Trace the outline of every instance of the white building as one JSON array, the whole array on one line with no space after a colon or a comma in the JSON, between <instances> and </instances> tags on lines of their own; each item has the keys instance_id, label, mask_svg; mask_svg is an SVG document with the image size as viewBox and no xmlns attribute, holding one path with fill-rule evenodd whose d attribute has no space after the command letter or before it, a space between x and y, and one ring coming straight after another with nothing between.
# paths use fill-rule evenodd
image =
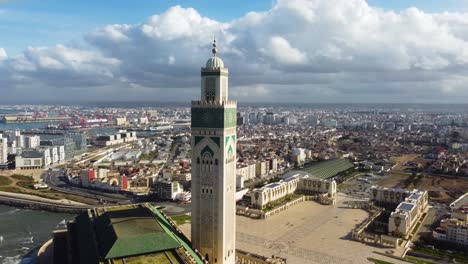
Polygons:
<instances>
[{"instance_id":1,"label":"white building","mask_svg":"<svg viewBox=\"0 0 468 264\"><path fill-rule=\"evenodd\" d=\"M66 155L65 151L65 147L63 146L57 146L58 148L58 156L59 162L61 162L65 161Z\"/></svg>"},{"instance_id":2,"label":"white building","mask_svg":"<svg viewBox=\"0 0 468 264\"><path fill-rule=\"evenodd\" d=\"M433 235L435 239L446 241L457 244L468 246L468 192L459 198L451 204L450 203L451 210L449 219L443 219L440 224L440 226L433 231Z\"/></svg>"},{"instance_id":3,"label":"white building","mask_svg":"<svg viewBox=\"0 0 468 264\"><path fill-rule=\"evenodd\" d=\"M370 200L377 204L386 205L398 205L394 211L392 212L388 221L388 234L394 236L407 238L411 231L415 226L422 215L427 209L428 201L428 192L415 189L411 191L401 189L387 188L372 186L371 189L371 195Z\"/></svg>"},{"instance_id":4,"label":"white building","mask_svg":"<svg viewBox=\"0 0 468 264\"><path fill-rule=\"evenodd\" d=\"M210 264L235 264L236 218L236 207L235 203L236 183L236 141L237 103L228 99L228 69L224 67L223 61L217 55L216 45L213 43L213 57L209 59L201 72L201 100L192 102L191 112L192 174L192 221L191 236L192 244Z\"/></svg>"},{"instance_id":5,"label":"white building","mask_svg":"<svg viewBox=\"0 0 468 264\"><path fill-rule=\"evenodd\" d=\"M170 200L175 200L178 194L183 193L184 191L182 186L179 182L175 181L167 180L159 180L154 183L154 188L156 195L159 199Z\"/></svg>"},{"instance_id":6,"label":"white building","mask_svg":"<svg viewBox=\"0 0 468 264\"><path fill-rule=\"evenodd\" d=\"M119 133L112 135L102 135L97 137L95 144L98 146L110 146L120 144L137 140L136 132L132 132L120 131Z\"/></svg>"},{"instance_id":7,"label":"white building","mask_svg":"<svg viewBox=\"0 0 468 264\"><path fill-rule=\"evenodd\" d=\"M22 134L21 136L21 131L17 131L19 130L15 131L14 132L14 137L13 135L15 142L16 140L16 147L20 148L24 148L25 146L24 136Z\"/></svg>"},{"instance_id":8,"label":"white building","mask_svg":"<svg viewBox=\"0 0 468 264\"><path fill-rule=\"evenodd\" d=\"M148 124L148 118L146 117L141 117L138 119L138 123L141 124Z\"/></svg>"},{"instance_id":9,"label":"white building","mask_svg":"<svg viewBox=\"0 0 468 264\"><path fill-rule=\"evenodd\" d=\"M36 135L32 136L26 136L24 139L25 144L25 148L35 149L36 148L40 146L40 136Z\"/></svg>"},{"instance_id":10,"label":"white building","mask_svg":"<svg viewBox=\"0 0 468 264\"><path fill-rule=\"evenodd\" d=\"M289 194L295 193L299 193L307 195L321 195L323 199L318 199L329 204L335 204L336 196L336 190L337 186L335 180L327 180L316 178L306 174L306 175L295 174L278 182L267 184L261 188L255 189L248 195L251 197L251 207L255 208L262 209L269 203L282 198Z\"/></svg>"},{"instance_id":11,"label":"white building","mask_svg":"<svg viewBox=\"0 0 468 264\"><path fill-rule=\"evenodd\" d=\"M388 188L376 186L372 186L370 189L370 200L377 204L378 205L383 205L390 204L397 205L405 200L412 192L404 189L398 188Z\"/></svg>"},{"instance_id":12,"label":"white building","mask_svg":"<svg viewBox=\"0 0 468 264\"><path fill-rule=\"evenodd\" d=\"M115 118L115 124L118 126L122 126L127 124L127 120L126 117L119 117Z\"/></svg>"},{"instance_id":13,"label":"white building","mask_svg":"<svg viewBox=\"0 0 468 264\"><path fill-rule=\"evenodd\" d=\"M446 219L441 220L440 227L436 228L433 232L433 237L436 239L446 241L457 244L468 246L468 222L460 220L456 218L452 218Z\"/></svg>"},{"instance_id":14,"label":"white building","mask_svg":"<svg viewBox=\"0 0 468 264\"><path fill-rule=\"evenodd\" d=\"M8 156L8 149L7 138L4 138L0 137L0 165L2 165L7 164L8 160L7 158Z\"/></svg>"},{"instance_id":15,"label":"white building","mask_svg":"<svg viewBox=\"0 0 468 264\"><path fill-rule=\"evenodd\" d=\"M42 153L42 162L43 166L48 166L52 164L52 153L50 148L41 148L43 149L39 149L38 152Z\"/></svg>"},{"instance_id":16,"label":"white building","mask_svg":"<svg viewBox=\"0 0 468 264\"><path fill-rule=\"evenodd\" d=\"M22 169L20 170L31 169L39 169L44 167L44 162L43 164L44 158L44 154L39 151L26 151L28 152L23 152L19 157L19 155L15 157L16 170L17 169Z\"/></svg>"},{"instance_id":17,"label":"white building","mask_svg":"<svg viewBox=\"0 0 468 264\"><path fill-rule=\"evenodd\" d=\"M256 163L252 162L253 163L243 164L237 164L237 168L236 173L242 177L244 181L248 180L253 179L256 177Z\"/></svg>"},{"instance_id":18,"label":"white building","mask_svg":"<svg viewBox=\"0 0 468 264\"><path fill-rule=\"evenodd\" d=\"M293 161L299 164L303 164L305 162L306 156L306 150L302 148L294 148L292 151L292 157Z\"/></svg>"},{"instance_id":19,"label":"white building","mask_svg":"<svg viewBox=\"0 0 468 264\"><path fill-rule=\"evenodd\" d=\"M58 147L57 146L53 146L49 149L51 149L51 153L52 163L58 163L59 159Z\"/></svg>"},{"instance_id":20,"label":"white building","mask_svg":"<svg viewBox=\"0 0 468 264\"><path fill-rule=\"evenodd\" d=\"M268 169L267 162L265 161L258 161L256 164L256 177L261 178L265 177L268 173Z\"/></svg>"}]
</instances>

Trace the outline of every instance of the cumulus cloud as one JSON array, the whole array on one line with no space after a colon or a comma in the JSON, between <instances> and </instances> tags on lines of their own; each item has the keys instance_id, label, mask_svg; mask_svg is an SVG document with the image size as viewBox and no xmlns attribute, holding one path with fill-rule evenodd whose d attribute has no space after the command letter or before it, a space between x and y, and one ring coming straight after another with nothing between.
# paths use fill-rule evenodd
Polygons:
<instances>
[{"instance_id":1,"label":"cumulus cloud","mask_svg":"<svg viewBox=\"0 0 468 264\"><path fill-rule=\"evenodd\" d=\"M5 49L4 48L0 48L0 60L3 60L7 58L8 57Z\"/></svg>"},{"instance_id":2,"label":"cumulus cloud","mask_svg":"<svg viewBox=\"0 0 468 264\"><path fill-rule=\"evenodd\" d=\"M41 89L45 96L60 95L59 90L66 96L88 93L94 98L101 96L103 100L110 98L124 100L131 94L133 98L161 100L172 98L167 94L178 94L180 100L189 100L198 94L199 70L210 55L211 41L216 36L221 57L230 69L232 95L240 100L261 101L275 101L334 102L403 101L426 102L465 102L468 97L468 21L468 13L426 13L416 8L411 8L397 12L369 6L365 0L278 0L272 8L264 12L252 12L226 23L205 17L194 9L175 6L162 13L150 17L144 23L135 25L117 24L106 26L84 35L83 44L28 48L20 56L10 57L0 48L0 85L6 94L23 99L30 90Z\"/></svg>"}]
</instances>

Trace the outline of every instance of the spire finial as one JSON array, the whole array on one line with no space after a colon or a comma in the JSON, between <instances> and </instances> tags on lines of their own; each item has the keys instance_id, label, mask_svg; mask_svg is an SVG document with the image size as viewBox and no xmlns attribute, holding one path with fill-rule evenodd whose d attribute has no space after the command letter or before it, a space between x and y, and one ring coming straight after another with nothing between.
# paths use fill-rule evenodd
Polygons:
<instances>
[{"instance_id":1,"label":"spire finial","mask_svg":"<svg viewBox=\"0 0 468 264\"><path fill-rule=\"evenodd\" d=\"M216 39L214 37L213 43L213 47L212 52L215 57L217 53Z\"/></svg>"}]
</instances>

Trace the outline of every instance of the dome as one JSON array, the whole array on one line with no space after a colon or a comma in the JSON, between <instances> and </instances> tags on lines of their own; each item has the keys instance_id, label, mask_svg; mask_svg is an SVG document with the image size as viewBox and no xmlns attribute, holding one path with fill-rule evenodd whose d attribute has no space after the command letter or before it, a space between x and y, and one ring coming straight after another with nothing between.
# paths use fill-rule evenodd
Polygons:
<instances>
[{"instance_id":1,"label":"dome","mask_svg":"<svg viewBox=\"0 0 468 264\"><path fill-rule=\"evenodd\" d=\"M222 60L218 57L214 56L209 59L208 60L206 63L206 68L224 68L224 64Z\"/></svg>"}]
</instances>

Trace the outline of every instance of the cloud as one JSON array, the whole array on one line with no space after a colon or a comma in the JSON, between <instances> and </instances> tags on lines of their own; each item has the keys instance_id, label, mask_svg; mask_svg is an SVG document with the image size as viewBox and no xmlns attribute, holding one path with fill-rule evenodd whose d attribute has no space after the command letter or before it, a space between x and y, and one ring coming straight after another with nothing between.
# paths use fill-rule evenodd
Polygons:
<instances>
[{"instance_id":1,"label":"cloud","mask_svg":"<svg viewBox=\"0 0 468 264\"><path fill-rule=\"evenodd\" d=\"M306 54L297 49L292 47L288 41L282 37L278 36L274 36L270 38L268 45L268 49L259 49L264 53L272 58L276 62L283 65L300 64L304 64L306 61Z\"/></svg>"},{"instance_id":2,"label":"cloud","mask_svg":"<svg viewBox=\"0 0 468 264\"><path fill-rule=\"evenodd\" d=\"M3 60L7 59L8 57L5 49L4 48L0 48L0 61Z\"/></svg>"},{"instance_id":3,"label":"cloud","mask_svg":"<svg viewBox=\"0 0 468 264\"><path fill-rule=\"evenodd\" d=\"M162 100L173 98L188 100L198 95L199 69L209 57L213 37L217 38L219 54L231 71L230 85L233 97L245 101L280 101L367 102L372 101L465 102L468 97L468 13L426 13L416 8L410 8L400 12L388 11L370 6L363 0L278 0L271 9L264 12L251 12L228 23L220 22L202 15L194 9L175 6L162 13L150 17L144 23L131 25L123 24L108 25L85 34L81 44L28 48L20 56L8 57L0 51L0 86L4 93L14 98L26 98L31 90L40 89L44 98L55 96L82 98L85 91L90 98L124 100L131 94L131 99Z\"/></svg>"}]
</instances>

